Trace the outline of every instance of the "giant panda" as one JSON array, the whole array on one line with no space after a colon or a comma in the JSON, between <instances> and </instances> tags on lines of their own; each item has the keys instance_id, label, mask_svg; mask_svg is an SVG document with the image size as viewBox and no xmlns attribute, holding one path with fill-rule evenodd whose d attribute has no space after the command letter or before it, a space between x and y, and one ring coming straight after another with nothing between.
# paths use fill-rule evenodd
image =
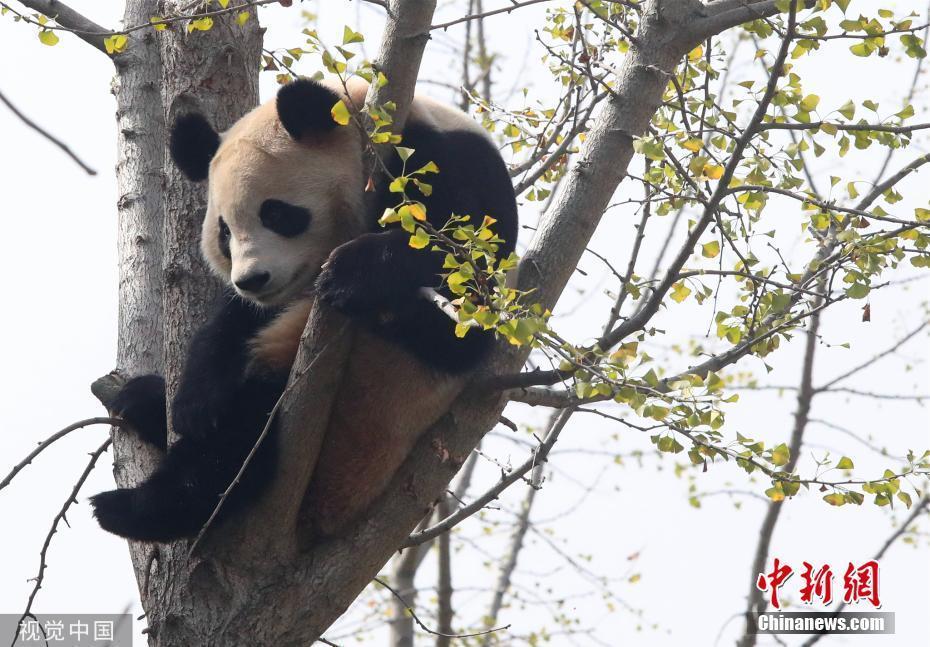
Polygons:
<instances>
[{"instance_id":1,"label":"giant panda","mask_svg":"<svg viewBox=\"0 0 930 647\"><path fill-rule=\"evenodd\" d=\"M257 107L219 135L204 116L194 113L175 120L169 146L173 161L191 181L207 180L208 202L199 245L207 262L229 289L218 312L192 339L172 408L172 428L179 438L168 447L164 379L156 375L136 376L124 385L109 407L143 438L166 452L155 472L137 487L107 491L91 498L95 515L103 529L134 540L164 542L197 535L252 449L285 385L310 308L316 298L347 315L357 331L303 508L320 537L339 533L380 494L421 433L445 412L471 372L493 346L493 332L472 330L461 339L454 334L454 322L423 294L423 287L441 288L443 253L412 248L404 229L376 225L378 214L397 203L397 195L382 190L367 211L363 137L358 128L337 125L330 111L340 99L362 106L368 85L359 79L347 85L302 79L280 87L275 99ZM517 206L507 168L491 138L463 112L419 95L414 98L402 137L403 146L416 150L405 168L414 170L432 160L438 167L429 196L409 185L408 195L426 205L429 222L440 229L452 214L469 216L477 227L486 214L495 219L494 232L500 238L498 259L513 252L517 235ZM274 425L221 510L226 518L256 500L275 476L276 448ZM403 161L395 154L387 167L392 175L400 175ZM352 240L349 232L368 231Z\"/></svg>"}]
</instances>

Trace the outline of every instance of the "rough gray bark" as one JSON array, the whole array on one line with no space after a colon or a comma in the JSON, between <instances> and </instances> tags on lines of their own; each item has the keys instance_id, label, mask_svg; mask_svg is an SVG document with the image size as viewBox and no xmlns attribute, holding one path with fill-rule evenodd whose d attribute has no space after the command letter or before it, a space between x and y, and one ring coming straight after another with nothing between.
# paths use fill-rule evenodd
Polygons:
<instances>
[{"instance_id":1,"label":"rough gray bark","mask_svg":"<svg viewBox=\"0 0 930 647\"><path fill-rule=\"evenodd\" d=\"M117 106L117 150L119 289L118 331L116 368L124 376L163 372L163 323L161 302L163 291L162 261L163 253L163 201L164 189L163 164L166 136L160 89L161 64L156 37L152 31L143 31L133 35L125 52L113 58L116 69L114 89ZM113 438L114 476L119 487L131 487L142 481L152 470L158 459L157 452L134 437L115 427L110 431ZM154 548L143 544L130 541L129 548L143 600L146 594L145 588ZM152 0L127 1L124 17L125 24L137 24L155 13L157 3Z\"/></svg>"}]
</instances>

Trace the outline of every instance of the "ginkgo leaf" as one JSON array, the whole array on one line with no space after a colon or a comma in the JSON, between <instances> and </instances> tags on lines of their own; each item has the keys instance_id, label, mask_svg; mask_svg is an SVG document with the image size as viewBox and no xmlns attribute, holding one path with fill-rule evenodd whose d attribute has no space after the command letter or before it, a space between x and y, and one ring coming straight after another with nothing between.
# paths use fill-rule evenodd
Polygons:
<instances>
[{"instance_id":1,"label":"ginkgo leaf","mask_svg":"<svg viewBox=\"0 0 930 647\"><path fill-rule=\"evenodd\" d=\"M350 114L344 100L340 100L331 108L331 116L336 123L344 126L348 124L350 120Z\"/></svg>"},{"instance_id":2,"label":"ginkgo leaf","mask_svg":"<svg viewBox=\"0 0 930 647\"><path fill-rule=\"evenodd\" d=\"M48 46L53 46L57 44L60 40L58 36L53 31L49 30L42 30L38 32L38 37L41 43Z\"/></svg>"}]
</instances>

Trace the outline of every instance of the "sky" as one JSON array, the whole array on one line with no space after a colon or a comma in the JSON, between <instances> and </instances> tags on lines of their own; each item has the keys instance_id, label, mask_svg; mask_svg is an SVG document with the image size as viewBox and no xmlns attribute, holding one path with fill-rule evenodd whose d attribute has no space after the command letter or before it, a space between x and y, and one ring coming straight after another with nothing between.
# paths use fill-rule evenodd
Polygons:
<instances>
[{"instance_id":1,"label":"sky","mask_svg":"<svg viewBox=\"0 0 930 647\"><path fill-rule=\"evenodd\" d=\"M28 116L68 143L99 174L90 177L0 105L0 209L7 227L0 262L8 302L0 330L0 476L49 434L75 421L104 413L89 391L89 383L113 368L116 339L116 214L114 101L110 91L113 68L103 55L66 34L55 48L40 44L33 28L0 16L0 90ZM676 475L675 460L654 456L649 441L598 418L577 414L564 433L533 509L534 525L515 583L516 602L500 617L520 637L545 626L554 631L553 617L563 613L591 632L554 636L553 644L730 645L738 635L755 544L765 505L756 496L768 486L730 465L716 465L707 473ZM51 545L45 582L34 608L55 613L141 611L124 541L100 531L90 516L86 497L113 486L108 453L86 483ZM107 437L105 426L76 431L25 469L0 495L0 517L6 530L0 555L0 613L21 613L33 584L44 536L91 452ZM803 560L840 566L866 561L882 544L907 511L872 506L832 508L811 491L785 505L771 553L798 567ZM924 279L879 292L871 298L872 322L861 322L861 303L843 303L826 313L814 376L821 384L888 346L927 317L928 283ZM521 484L479 518L468 521L455 533L455 601L463 631L473 630L484 611L508 533L493 522L508 522L525 494ZM896 636L824 639L823 645L926 645L930 555L926 533L913 545L897 543L881 562L883 610L896 612ZM930 447L927 410L921 402L826 394L817 398L812 416L852 430L894 455ZM807 87L831 105L872 97L897 110L914 69L910 60L851 59L839 43L820 56L798 63ZM531 28L545 9L534 7L489 21L490 48L499 54L494 71L496 99L511 109L552 93ZM609 300L604 267L586 254L555 315L558 331L581 344L596 334ZM788 439L794 405L792 392L746 392L728 409L727 433L764 438L769 446ZM913 396L930 392L926 333L850 381L848 387ZM496 480L501 465L520 463L547 414L514 404L505 414L525 427L515 434L499 426L485 442L480 460L472 495ZM362 2L331 2L302 5L318 14L322 40L337 42L346 23L366 33L369 56L378 43L379 10ZM825 424L812 425L802 467L825 452L856 457L857 474L872 475L888 466L888 460ZM464 33L461 26L434 37L427 49L419 91L449 100L451 94L435 82L456 82L458 71L450 76L452 46ZM669 332L652 354L673 356L668 345L702 338L711 318L707 310L685 304L661 313L657 323ZM608 214L590 246L625 263L632 242L632 213L618 209ZM772 360L772 373L752 358L738 365L768 385L796 384L801 356L800 335ZM271 46L293 46L303 25L298 11L271 7L262 14ZM388 610L384 593L368 593L327 636L351 634ZM847 173L869 178L880 158L871 152L814 162L817 178ZM790 257L803 258L802 232L778 222L788 211L774 212L779 244ZM902 184L903 208L926 202L927 171ZM87 8L88 16L104 25L117 25L122 3L102 0ZM930 140L923 134L891 166L930 150ZM916 121L927 121L927 79L915 97ZM688 503L690 484L706 495L699 510ZM534 204L521 201L521 217L530 224L536 217ZM262 98L274 95L273 74L262 76ZM433 559L426 561L420 582L435 582ZM911 0L894 5L927 14L922 2ZM609 578L613 597L602 596L596 578ZM383 628L365 634L368 644L383 644ZM462 8L442 6L443 19L461 16ZM868 1L852 0L848 14L867 9ZM655 256L657 244L647 242L643 258ZM748 73L749 60L737 62L736 70Z\"/></svg>"}]
</instances>

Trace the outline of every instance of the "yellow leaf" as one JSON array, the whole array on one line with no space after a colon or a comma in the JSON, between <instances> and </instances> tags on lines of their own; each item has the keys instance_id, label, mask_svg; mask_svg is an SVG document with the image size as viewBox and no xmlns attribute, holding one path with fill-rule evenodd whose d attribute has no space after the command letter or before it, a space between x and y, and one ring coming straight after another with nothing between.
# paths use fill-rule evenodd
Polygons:
<instances>
[{"instance_id":1,"label":"yellow leaf","mask_svg":"<svg viewBox=\"0 0 930 647\"><path fill-rule=\"evenodd\" d=\"M810 112L816 109L820 101L820 96L812 94L808 94L802 99L800 103L800 107L803 111Z\"/></svg>"},{"instance_id":2,"label":"yellow leaf","mask_svg":"<svg viewBox=\"0 0 930 647\"><path fill-rule=\"evenodd\" d=\"M703 46L699 45L688 53L688 57L689 61L694 62L701 59L703 55Z\"/></svg>"},{"instance_id":3,"label":"yellow leaf","mask_svg":"<svg viewBox=\"0 0 930 647\"><path fill-rule=\"evenodd\" d=\"M706 164L703 169L703 174L707 177L714 180L719 179L723 176L724 169L722 166L710 164Z\"/></svg>"},{"instance_id":4,"label":"yellow leaf","mask_svg":"<svg viewBox=\"0 0 930 647\"><path fill-rule=\"evenodd\" d=\"M411 203L410 206L410 211L413 217L417 220L422 222L426 220L426 213L422 205L418 203Z\"/></svg>"},{"instance_id":5,"label":"yellow leaf","mask_svg":"<svg viewBox=\"0 0 930 647\"><path fill-rule=\"evenodd\" d=\"M104 43L106 51L109 54L120 53L124 51L128 43L128 37L124 34L115 34L104 39Z\"/></svg>"},{"instance_id":6,"label":"yellow leaf","mask_svg":"<svg viewBox=\"0 0 930 647\"><path fill-rule=\"evenodd\" d=\"M422 249L429 244L429 236L426 231L419 227L418 227L414 236L411 236L408 242L409 246L414 249Z\"/></svg>"},{"instance_id":7,"label":"yellow leaf","mask_svg":"<svg viewBox=\"0 0 930 647\"><path fill-rule=\"evenodd\" d=\"M707 258L715 258L719 254L720 250L720 246L719 241L715 240L702 245L702 255Z\"/></svg>"},{"instance_id":8,"label":"yellow leaf","mask_svg":"<svg viewBox=\"0 0 930 647\"><path fill-rule=\"evenodd\" d=\"M680 303L685 300L692 291L682 282L678 282L673 285L670 296L675 302Z\"/></svg>"},{"instance_id":9,"label":"yellow leaf","mask_svg":"<svg viewBox=\"0 0 930 647\"><path fill-rule=\"evenodd\" d=\"M340 100L335 104L331 110L331 114L334 121L339 124L344 126L348 124L350 119L350 115L347 107L344 101Z\"/></svg>"},{"instance_id":10,"label":"yellow leaf","mask_svg":"<svg viewBox=\"0 0 930 647\"><path fill-rule=\"evenodd\" d=\"M243 26L249 19L250 15L248 11L241 11L236 17L236 21L239 26Z\"/></svg>"},{"instance_id":11,"label":"yellow leaf","mask_svg":"<svg viewBox=\"0 0 930 647\"><path fill-rule=\"evenodd\" d=\"M782 443L773 448L772 453L772 463L777 466L782 466L788 463L790 459L790 450L785 443Z\"/></svg>"},{"instance_id":12,"label":"yellow leaf","mask_svg":"<svg viewBox=\"0 0 930 647\"><path fill-rule=\"evenodd\" d=\"M211 29L213 25L213 19L208 16L189 21L187 26L187 30L189 33L196 30L203 31L207 31Z\"/></svg>"},{"instance_id":13,"label":"yellow leaf","mask_svg":"<svg viewBox=\"0 0 930 647\"><path fill-rule=\"evenodd\" d=\"M229 4L229 0L218 0L218 1L220 5L223 9L227 8L228 4Z\"/></svg>"},{"instance_id":14,"label":"yellow leaf","mask_svg":"<svg viewBox=\"0 0 930 647\"><path fill-rule=\"evenodd\" d=\"M48 46L54 46L59 42L59 38L53 31L49 30L42 30L38 33L38 37L41 43Z\"/></svg>"},{"instance_id":15,"label":"yellow leaf","mask_svg":"<svg viewBox=\"0 0 930 647\"><path fill-rule=\"evenodd\" d=\"M701 139L697 138L690 138L682 143L682 147L692 152L699 152L703 147L703 143Z\"/></svg>"},{"instance_id":16,"label":"yellow leaf","mask_svg":"<svg viewBox=\"0 0 930 647\"><path fill-rule=\"evenodd\" d=\"M155 31L164 31L169 26L164 22L164 18L160 16L152 16L150 19L150 23L151 23Z\"/></svg>"}]
</instances>

